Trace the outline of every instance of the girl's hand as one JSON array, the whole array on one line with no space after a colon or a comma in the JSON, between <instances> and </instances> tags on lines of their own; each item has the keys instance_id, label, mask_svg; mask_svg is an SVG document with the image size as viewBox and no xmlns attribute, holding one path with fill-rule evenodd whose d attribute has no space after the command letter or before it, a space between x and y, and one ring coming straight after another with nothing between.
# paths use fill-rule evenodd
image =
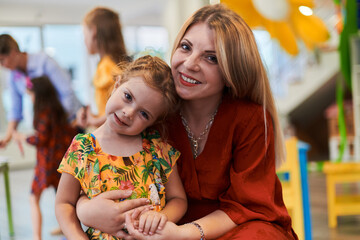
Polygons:
<instances>
[{"instance_id":1,"label":"girl's hand","mask_svg":"<svg viewBox=\"0 0 360 240\"><path fill-rule=\"evenodd\" d=\"M149 205L149 200L144 198L121 201L122 202L115 202L115 200L127 198L131 195L132 191L114 190L102 193L90 200L84 194L80 197L77 203L76 210L77 215L79 219L84 225L98 229L111 235L124 238L124 234L128 235L123 231L125 220L125 214L127 213L131 214L133 210L139 208L140 213L148 210L153 206Z\"/></svg>"},{"instance_id":2,"label":"girl's hand","mask_svg":"<svg viewBox=\"0 0 360 240\"><path fill-rule=\"evenodd\" d=\"M136 228L137 222L136 218L133 218L133 214L126 214L126 226L130 236L138 240L168 240L170 239L175 240L179 240L186 239L186 237L182 236L183 232L182 230L182 226L178 226L172 222L168 221L166 222L164 226L161 230L157 230L153 235L145 235L141 232L139 232Z\"/></svg>"},{"instance_id":3,"label":"girl's hand","mask_svg":"<svg viewBox=\"0 0 360 240\"><path fill-rule=\"evenodd\" d=\"M148 211L140 215L138 226L138 231L141 232L145 235L152 235L157 231L162 229L165 225L168 220L167 216L163 213L154 211Z\"/></svg>"},{"instance_id":4,"label":"girl's hand","mask_svg":"<svg viewBox=\"0 0 360 240\"><path fill-rule=\"evenodd\" d=\"M81 107L76 114L76 125L82 128L86 128L88 124L87 121L87 112L89 112L88 110L88 106L83 106L85 107Z\"/></svg>"}]
</instances>

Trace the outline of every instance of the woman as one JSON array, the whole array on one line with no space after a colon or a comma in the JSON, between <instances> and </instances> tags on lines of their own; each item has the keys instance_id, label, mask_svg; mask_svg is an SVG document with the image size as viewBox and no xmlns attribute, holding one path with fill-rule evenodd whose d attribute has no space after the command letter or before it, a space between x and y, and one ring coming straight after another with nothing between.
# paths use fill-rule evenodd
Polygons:
<instances>
[{"instance_id":1,"label":"woman","mask_svg":"<svg viewBox=\"0 0 360 240\"><path fill-rule=\"evenodd\" d=\"M90 201L83 199L78 202L78 216L85 224L121 234L113 219L118 213L117 224L122 223L125 216L127 228L129 232L125 239L291 239L298 239L291 227L291 221L283 202L281 185L275 173L275 161L278 165L284 158L284 145L277 115L268 80L251 30L237 14L222 5L204 6L196 12L185 22L175 42L171 60L171 65L177 93L183 100L179 114L168 121L170 143L182 153L178 163L178 168L188 199L188 211L178 226L169 222L162 231L150 236L144 236L133 227L133 219L136 214L125 214L128 207L117 205L115 208L106 196ZM91 205L93 213L86 213L82 208ZM103 213L100 218L93 220L99 212Z\"/></svg>"}]
</instances>

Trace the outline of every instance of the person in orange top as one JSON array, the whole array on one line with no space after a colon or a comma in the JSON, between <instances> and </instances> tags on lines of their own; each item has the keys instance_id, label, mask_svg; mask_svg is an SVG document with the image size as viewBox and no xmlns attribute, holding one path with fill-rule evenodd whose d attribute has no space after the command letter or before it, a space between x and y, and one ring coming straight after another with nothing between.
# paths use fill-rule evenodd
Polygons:
<instances>
[{"instance_id":1,"label":"person in orange top","mask_svg":"<svg viewBox=\"0 0 360 240\"><path fill-rule=\"evenodd\" d=\"M92 126L99 127L105 120L105 109L106 103L115 84L114 75L119 74L119 69L117 66L120 62L129 61L129 57L127 55L120 22L118 14L110 9L102 7L97 7L87 13L83 21L84 40L89 54L99 54L100 58L93 80L93 83L95 91L95 100L97 108L97 114L95 115L91 113L89 107L84 107L79 110L77 114L77 121L80 126L85 127Z\"/></svg>"},{"instance_id":2,"label":"person in orange top","mask_svg":"<svg viewBox=\"0 0 360 240\"><path fill-rule=\"evenodd\" d=\"M77 204L77 215L84 224L96 227L106 232L118 232L117 224L123 224L124 218L129 234L128 239L149 240L216 239L297 240L297 236L291 226L291 220L283 201L281 184L275 170L285 158L285 148L278 118L268 79L252 31L238 14L221 4L216 4L203 7L193 14L181 28L174 45L171 60L171 66L177 93L182 100L179 113L168 119L169 142L183 153L178 161L179 173L185 189L188 201L188 211L178 225L168 222L162 230L151 236L143 236L134 226L134 216L124 212L122 203L114 203L111 199L125 195L122 191L114 192L112 196L99 196L91 200L80 198ZM86 212L84 208L92 208L92 213Z\"/></svg>"}]
</instances>

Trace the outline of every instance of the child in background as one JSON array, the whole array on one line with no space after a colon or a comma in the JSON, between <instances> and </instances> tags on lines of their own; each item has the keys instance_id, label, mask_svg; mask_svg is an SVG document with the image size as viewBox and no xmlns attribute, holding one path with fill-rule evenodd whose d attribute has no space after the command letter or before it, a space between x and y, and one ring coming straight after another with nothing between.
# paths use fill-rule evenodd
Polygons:
<instances>
[{"instance_id":1,"label":"child in background","mask_svg":"<svg viewBox=\"0 0 360 240\"><path fill-rule=\"evenodd\" d=\"M83 21L84 40L89 54L99 54L100 58L93 81L93 83L95 90L95 99L98 112L97 115L92 114L88 106L80 109L77 115L78 124L84 127L92 126L99 127L105 120L105 106L111 92L115 83L113 78L114 74L118 72L117 63L130 60L127 55L122 33L121 25L118 14L110 9L101 7L97 7L87 13Z\"/></svg>"},{"instance_id":2,"label":"child in background","mask_svg":"<svg viewBox=\"0 0 360 240\"><path fill-rule=\"evenodd\" d=\"M34 104L34 119L33 123L36 133L32 136L25 138L28 143L35 146L37 151L37 160L34 172L34 178L32 184L30 201L33 229L33 240L41 240L42 218L39 202L43 190L52 186L56 189L58 185L61 175L57 172L57 168L71 141L78 132L68 121L68 115L62 106L57 94L56 90L48 77L44 76L27 81L27 92L30 96ZM23 138L20 134L16 134L15 139Z\"/></svg>"},{"instance_id":3,"label":"child in background","mask_svg":"<svg viewBox=\"0 0 360 240\"><path fill-rule=\"evenodd\" d=\"M146 235L151 235L165 226L167 220L174 222L178 221L186 211L187 203L185 194L177 171L176 162L180 154L177 150L162 140L158 132L149 128L155 124L161 129L163 122L169 114L175 112L179 103L171 73L170 67L160 58L147 55L131 63L127 63L117 81L113 92L106 105L106 122L92 133L84 134L77 134L59 166L59 170L62 174L56 198L55 210L58 221L65 235L74 239L118 239L93 228L89 228L86 235L82 230L76 215L75 207L81 190L91 199L102 192L120 189L133 191L129 199L142 198L148 198L155 211L147 211L139 216L138 229Z\"/></svg>"}]
</instances>

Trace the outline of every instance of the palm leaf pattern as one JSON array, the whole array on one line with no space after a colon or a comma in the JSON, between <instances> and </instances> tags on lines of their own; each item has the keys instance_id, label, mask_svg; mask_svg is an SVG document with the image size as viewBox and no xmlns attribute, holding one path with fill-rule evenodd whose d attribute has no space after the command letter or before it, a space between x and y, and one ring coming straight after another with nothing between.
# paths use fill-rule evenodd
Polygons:
<instances>
[{"instance_id":1,"label":"palm leaf pattern","mask_svg":"<svg viewBox=\"0 0 360 240\"><path fill-rule=\"evenodd\" d=\"M127 199L144 198L150 198L149 184L154 183L158 191L162 207L165 205L165 185L172 170L173 166L180 154L178 151L171 146L161 141L159 133L155 131L141 133L143 140L143 151L128 157L120 157L110 156L102 151L95 137L91 134L78 134L74 139L74 149L70 146L68 154L64 158L59 167L59 171L65 171L75 176L82 184L82 188L90 199L102 192L120 189L129 189L133 190L132 195ZM118 239L93 228L89 228L87 232L89 239Z\"/></svg>"}]
</instances>

